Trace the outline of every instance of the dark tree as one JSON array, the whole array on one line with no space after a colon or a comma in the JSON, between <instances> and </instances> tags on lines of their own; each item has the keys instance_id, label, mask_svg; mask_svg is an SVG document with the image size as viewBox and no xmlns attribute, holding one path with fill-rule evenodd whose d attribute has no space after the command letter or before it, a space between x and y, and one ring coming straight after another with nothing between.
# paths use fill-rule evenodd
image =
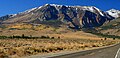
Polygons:
<instances>
[{"instance_id":1,"label":"dark tree","mask_svg":"<svg viewBox=\"0 0 120 58\"><path fill-rule=\"evenodd\" d=\"M60 36L57 38L60 39Z\"/></svg>"},{"instance_id":2,"label":"dark tree","mask_svg":"<svg viewBox=\"0 0 120 58\"><path fill-rule=\"evenodd\" d=\"M51 37L51 39L54 39L54 37Z\"/></svg>"},{"instance_id":3,"label":"dark tree","mask_svg":"<svg viewBox=\"0 0 120 58\"><path fill-rule=\"evenodd\" d=\"M26 37L24 36L26 35L22 34L22 38Z\"/></svg>"},{"instance_id":4,"label":"dark tree","mask_svg":"<svg viewBox=\"0 0 120 58\"><path fill-rule=\"evenodd\" d=\"M106 40L107 40L107 38L103 39Z\"/></svg>"},{"instance_id":5,"label":"dark tree","mask_svg":"<svg viewBox=\"0 0 120 58\"><path fill-rule=\"evenodd\" d=\"M115 38L112 39L115 40Z\"/></svg>"}]
</instances>

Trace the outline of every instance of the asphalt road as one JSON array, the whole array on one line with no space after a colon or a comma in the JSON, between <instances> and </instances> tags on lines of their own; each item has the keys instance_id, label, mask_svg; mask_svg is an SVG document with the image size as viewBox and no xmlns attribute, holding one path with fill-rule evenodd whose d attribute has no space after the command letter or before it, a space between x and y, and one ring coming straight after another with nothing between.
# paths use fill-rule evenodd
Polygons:
<instances>
[{"instance_id":1,"label":"asphalt road","mask_svg":"<svg viewBox=\"0 0 120 58\"><path fill-rule=\"evenodd\" d=\"M119 44L105 48L102 48L93 50L89 50L75 53L65 55L53 57L49 57L52 58L120 58L120 44Z\"/></svg>"}]
</instances>

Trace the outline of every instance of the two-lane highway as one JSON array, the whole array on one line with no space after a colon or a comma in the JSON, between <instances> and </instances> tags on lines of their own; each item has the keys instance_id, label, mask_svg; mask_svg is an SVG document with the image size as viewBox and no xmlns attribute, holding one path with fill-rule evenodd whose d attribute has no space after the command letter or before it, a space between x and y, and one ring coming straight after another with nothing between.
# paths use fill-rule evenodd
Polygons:
<instances>
[{"instance_id":1,"label":"two-lane highway","mask_svg":"<svg viewBox=\"0 0 120 58\"><path fill-rule=\"evenodd\" d=\"M97 49L84 51L70 54L60 56L52 57L49 58L120 58L120 44L118 44L116 45L104 48Z\"/></svg>"}]
</instances>

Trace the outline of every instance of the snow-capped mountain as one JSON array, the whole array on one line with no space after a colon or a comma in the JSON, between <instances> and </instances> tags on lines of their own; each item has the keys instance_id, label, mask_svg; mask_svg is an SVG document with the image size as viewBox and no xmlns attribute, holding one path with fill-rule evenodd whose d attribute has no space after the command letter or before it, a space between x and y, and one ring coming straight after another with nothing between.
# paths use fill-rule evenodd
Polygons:
<instances>
[{"instance_id":1,"label":"snow-capped mountain","mask_svg":"<svg viewBox=\"0 0 120 58\"><path fill-rule=\"evenodd\" d=\"M92 12L98 11L100 15L101 14L103 17L104 15L101 10L100 10L97 8L93 6L71 6L63 5L51 4L45 4L44 6L54 6L59 12L59 8L60 8L64 6L68 8L75 8L74 12L75 11L78 11L78 8L81 8L81 10L86 10ZM23 12L17 13L20 14L26 14L31 12L35 10L38 10L42 7L44 7L42 6L38 7L36 7L25 11ZM10 14L13 15L17 15L15 14Z\"/></svg>"},{"instance_id":2,"label":"snow-capped mountain","mask_svg":"<svg viewBox=\"0 0 120 58\"><path fill-rule=\"evenodd\" d=\"M101 10L100 10L97 8L93 6L71 6L63 5L51 4L47 4L44 6L54 6L59 12L59 8L63 7L64 6L70 9L70 8L74 8L74 11L78 11L78 9L82 10L86 10L92 12L96 13L94 12L98 11L99 14L103 16L104 16L104 15Z\"/></svg>"},{"instance_id":3,"label":"snow-capped mountain","mask_svg":"<svg viewBox=\"0 0 120 58\"><path fill-rule=\"evenodd\" d=\"M108 10L107 13L112 16L116 18L120 17L120 10L112 9L110 10Z\"/></svg>"},{"instance_id":4,"label":"snow-capped mountain","mask_svg":"<svg viewBox=\"0 0 120 58\"><path fill-rule=\"evenodd\" d=\"M21 12L17 14L14 14L6 19L6 18L0 23L14 23L12 24L20 22L23 23L23 22L26 23L40 23L51 20L58 20L64 23L70 27L74 27L78 29L78 28L89 27L95 27L100 26L107 21L109 21L115 18L109 14L108 13L101 10L93 6L71 6L61 5L51 4L48 4L38 7L33 8L28 10L24 12ZM1 21L1 17L0 19Z\"/></svg>"}]
</instances>

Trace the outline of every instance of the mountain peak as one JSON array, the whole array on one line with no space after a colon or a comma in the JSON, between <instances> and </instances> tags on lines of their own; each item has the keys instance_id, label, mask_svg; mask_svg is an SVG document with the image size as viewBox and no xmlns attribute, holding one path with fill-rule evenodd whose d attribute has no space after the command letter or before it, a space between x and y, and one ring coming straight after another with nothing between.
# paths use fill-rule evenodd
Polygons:
<instances>
[{"instance_id":1,"label":"mountain peak","mask_svg":"<svg viewBox=\"0 0 120 58\"><path fill-rule=\"evenodd\" d=\"M49 6L60 7L64 6L64 5L52 4L45 4L45 6ZM66 7L67 7L67 6L66 5Z\"/></svg>"},{"instance_id":2,"label":"mountain peak","mask_svg":"<svg viewBox=\"0 0 120 58\"><path fill-rule=\"evenodd\" d=\"M120 17L120 10L112 9L109 10L105 12L109 13L108 14L116 18Z\"/></svg>"},{"instance_id":3,"label":"mountain peak","mask_svg":"<svg viewBox=\"0 0 120 58\"><path fill-rule=\"evenodd\" d=\"M120 11L115 9L109 9L111 10L107 10L110 11Z\"/></svg>"},{"instance_id":4,"label":"mountain peak","mask_svg":"<svg viewBox=\"0 0 120 58\"><path fill-rule=\"evenodd\" d=\"M52 4L50 4L45 4L45 6L48 6Z\"/></svg>"}]
</instances>

